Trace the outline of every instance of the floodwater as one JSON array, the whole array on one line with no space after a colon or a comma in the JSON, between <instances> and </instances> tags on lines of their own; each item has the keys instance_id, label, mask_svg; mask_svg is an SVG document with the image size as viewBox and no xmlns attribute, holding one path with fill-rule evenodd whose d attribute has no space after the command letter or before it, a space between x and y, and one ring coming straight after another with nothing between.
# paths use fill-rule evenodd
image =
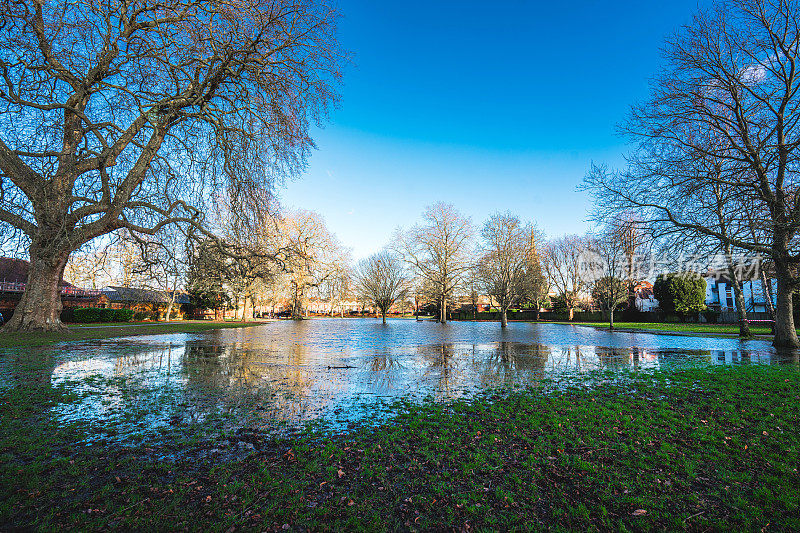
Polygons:
<instances>
[{"instance_id":1,"label":"floodwater","mask_svg":"<svg viewBox=\"0 0 800 533\"><path fill-rule=\"evenodd\" d=\"M443 400L467 397L492 387L530 387L546 382L551 387L581 379L594 370L606 371L604 380L620 371L702 364L798 364L796 354L780 355L766 341L600 331L589 327L535 323L512 323L503 331L496 322L451 322L444 325L429 321L391 320L385 326L375 319L316 319L303 321L275 321L246 328L219 330L201 334L168 334L68 343L33 354L0 350L0 386L14 386L14 379L34 379L53 386L66 386L78 399L52 408L51 415L64 422L83 421L95 426L99 435L141 441L166 428L187 427L207 419L223 420L228 429L245 427L260 430L295 428L316 420L324 420L336 429L378 413L363 406L405 398ZM18 363L30 356L49 364L37 367L35 376L25 375L31 369Z\"/></svg>"}]
</instances>

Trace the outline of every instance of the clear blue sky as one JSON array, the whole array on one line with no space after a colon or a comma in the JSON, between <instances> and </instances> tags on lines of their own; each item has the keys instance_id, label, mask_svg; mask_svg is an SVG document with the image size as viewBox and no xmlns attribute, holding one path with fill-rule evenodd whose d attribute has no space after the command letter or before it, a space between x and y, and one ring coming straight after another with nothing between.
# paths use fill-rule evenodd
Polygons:
<instances>
[{"instance_id":1,"label":"clear blue sky","mask_svg":"<svg viewBox=\"0 0 800 533\"><path fill-rule=\"evenodd\" d=\"M664 37L688 21L698 5L697 0L536 2L519 0L491 2L456 1L396 2L341 0L340 40L354 55L354 63L345 75L340 108L332 114L332 123L313 135L320 149L313 153L307 173L280 190L282 204L318 211L344 244L352 248L357 259L385 246L395 227L415 224L424 206L440 200L450 202L479 224L492 212L509 210L535 223L550 236L586 231L590 197L576 190L592 160L618 164L626 147L614 129L631 104L648 96L648 79L657 73Z\"/></svg>"}]
</instances>

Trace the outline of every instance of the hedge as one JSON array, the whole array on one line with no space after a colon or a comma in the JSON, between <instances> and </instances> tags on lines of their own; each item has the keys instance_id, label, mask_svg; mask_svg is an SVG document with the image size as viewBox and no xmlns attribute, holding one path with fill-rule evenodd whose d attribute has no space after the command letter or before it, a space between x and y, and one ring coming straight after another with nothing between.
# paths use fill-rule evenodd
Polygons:
<instances>
[{"instance_id":1,"label":"hedge","mask_svg":"<svg viewBox=\"0 0 800 533\"><path fill-rule=\"evenodd\" d=\"M86 307L88 308L74 308L72 314L74 323L117 322L130 322L134 316L134 311L127 309L114 309Z\"/></svg>"}]
</instances>

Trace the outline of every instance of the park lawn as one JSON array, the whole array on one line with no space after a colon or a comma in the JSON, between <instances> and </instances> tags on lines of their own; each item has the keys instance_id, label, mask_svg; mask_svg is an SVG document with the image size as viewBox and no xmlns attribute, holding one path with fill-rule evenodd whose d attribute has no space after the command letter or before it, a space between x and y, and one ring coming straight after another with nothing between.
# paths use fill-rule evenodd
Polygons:
<instances>
[{"instance_id":1,"label":"park lawn","mask_svg":"<svg viewBox=\"0 0 800 533\"><path fill-rule=\"evenodd\" d=\"M715 324L693 323L663 323L641 322L614 322L615 329L636 330L647 330L661 332L711 334L734 335L738 335L739 329L738 324ZM608 329L608 322L573 322L561 321L557 323L563 324L582 325ZM758 325L751 325L751 332L755 335L771 335L771 331L769 327Z\"/></svg>"},{"instance_id":2,"label":"park lawn","mask_svg":"<svg viewBox=\"0 0 800 533\"><path fill-rule=\"evenodd\" d=\"M608 376L595 386L490 393L480 398L443 404L399 402L391 421L338 434L309 431L285 440L249 436L255 451L228 461L202 454L220 443L202 441L191 427L184 437L139 447L80 443L87 429L76 425L57 427L43 409L73 396L72 392L24 386L0 392L0 529L163 530L442 530L446 529L585 530L800 530L800 372L795 368L741 366Z\"/></svg>"},{"instance_id":3,"label":"park lawn","mask_svg":"<svg viewBox=\"0 0 800 533\"><path fill-rule=\"evenodd\" d=\"M161 322L70 324L65 331L54 333L0 333L0 349L30 346L40 346L63 342L102 339L125 336L179 333L195 333L218 329L236 328L253 326L259 324L254 322L188 321L176 321L167 323Z\"/></svg>"}]
</instances>

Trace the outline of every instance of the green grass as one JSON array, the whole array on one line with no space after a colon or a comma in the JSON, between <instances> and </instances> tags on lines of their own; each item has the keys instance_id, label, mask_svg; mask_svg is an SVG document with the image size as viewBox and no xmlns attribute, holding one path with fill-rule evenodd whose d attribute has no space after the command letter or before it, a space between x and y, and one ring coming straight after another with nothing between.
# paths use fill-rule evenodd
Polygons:
<instances>
[{"instance_id":1,"label":"green grass","mask_svg":"<svg viewBox=\"0 0 800 533\"><path fill-rule=\"evenodd\" d=\"M615 322L615 329L620 329L643 330L661 332L687 333L708 334L738 335L739 331L739 325L733 324L678 323ZM559 322L560 324L584 325L601 328L608 328L608 322L565 322ZM770 327L751 325L751 332L755 335L771 335Z\"/></svg>"},{"instance_id":2,"label":"green grass","mask_svg":"<svg viewBox=\"0 0 800 533\"><path fill-rule=\"evenodd\" d=\"M219 329L246 327L256 325L252 322L223 322L201 321L177 321L168 323L160 322L92 324L69 325L66 331L55 333L0 333L0 348L6 348L32 346L40 346L63 342L99 339L105 339L115 337L154 334L185 333L193 333Z\"/></svg>"},{"instance_id":3,"label":"green grass","mask_svg":"<svg viewBox=\"0 0 800 533\"><path fill-rule=\"evenodd\" d=\"M74 400L69 390L27 385L0 392L0 529L137 530L181 529L226 531L234 529L388 530L501 529L546 530L796 530L800 528L800 373L796 369L756 366L703 368L616 377L593 388L577 387L545 393L538 390L491 394L477 399L446 404L398 402L392 421L336 435L308 432L287 440L255 439L256 451L241 459L204 458L203 452L220 445L192 437L193 430L165 439L164 444L126 448L109 444L82 445L87 428L76 425L57 427L47 413L48 406Z\"/></svg>"}]
</instances>

